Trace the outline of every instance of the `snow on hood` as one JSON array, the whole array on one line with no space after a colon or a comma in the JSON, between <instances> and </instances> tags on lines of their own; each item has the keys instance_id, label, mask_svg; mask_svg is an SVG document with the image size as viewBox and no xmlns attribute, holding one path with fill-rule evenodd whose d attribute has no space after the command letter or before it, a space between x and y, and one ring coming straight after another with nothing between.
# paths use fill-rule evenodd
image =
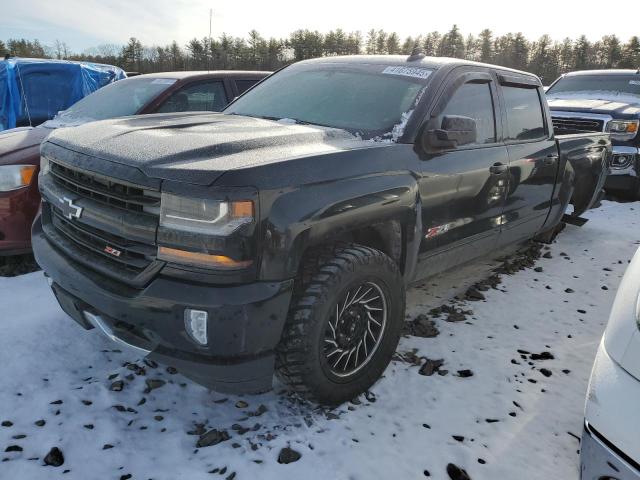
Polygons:
<instances>
[{"instance_id":1,"label":"snow on hood","mask_svg":"<svg viewBox=\"0 0 640 480\"><path fill-rule=\"evenodd\" d=\"M43 148L53 144L97 158L138 168L151 177L201 184L210 184L225 171L284 161L302 156L321 155L339 151L370 147L367 143L344 130L310 125L291 124L238 115L212 114L191 114L177 113L126 117L89 123L72 129L60 129L55 131Z\"/></svg>"},{"instance_id":2,"label":"snow on hood","mask_svg":"<svg viewBox=\"0 0 640 480\"><path fill-rule=\"evenodd\" d=\"M640 106L640 96L608 90L596 90L592 91L570 92L548 93L547 95L548 101L559 100L602 100L610 102L615 102L623 104L634 105Z\"/></svg>"},{"instance_id":3,"label":"snow on hood","mask_svg":"<svg viewBox=\"0 0 640 480\"><path fill-rule=\"evenodd\" d=\"M96 120L90 117L76 118L66 118L62 116L57 116L53 119L49 120L43 123L42 126L46 128L53 129L79 126Z\"/></svg>"}]
</instances>

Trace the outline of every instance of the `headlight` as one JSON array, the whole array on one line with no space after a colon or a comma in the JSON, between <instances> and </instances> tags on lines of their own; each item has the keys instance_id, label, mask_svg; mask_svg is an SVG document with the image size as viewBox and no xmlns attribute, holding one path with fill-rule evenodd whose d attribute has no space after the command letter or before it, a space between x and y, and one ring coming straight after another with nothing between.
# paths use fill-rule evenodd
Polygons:
<instances>
[{"instance_id":1,"label":"headlight","mask_svg":"<svg viewBox=\"0 0 640 480\"><path fill-rule=\"evenodd\" d=\"M226 236L232 233L244 224L253 222L254 216L253 202L249 201L226 201L203 199L197 199L162 193L161 198L160 226L176 230L209 235Z\"/></svg>"},{"instance_id":2,"label":"headlight","mask_svg":"<svg viewBox=\"0 0 640 480\"><path fill-rule=\"evenodd\" d=\"M632 139L638 132L639 120L614 120L609 122L607 127L607 131L610 132L613 138L622 139Z\"/></svg>"},{"instance_id":3,"label":"headlight","mask_svg":"<svg viewBox=\"0 0 640 480\"><path fill-rule=\"evenodd\" d=\"M228 243L241 244L240 240L236 243L234 235L241 227L254 223L255 210L253 200L219 200L185 197L167 193L161 193L159 244L158 259L190 265L220 269L239 269L249 267L254 261L229 253L225 247Z\"/></svg>"},{"instance_id":4,"label":"headlight","mask_svg":"<svg viewBox=\"0 0 640 480\"><path fill-rule=\"evenodd\" d=\"M36 169L36 166L32 165L7 165L3 166L0 166L0 192L5 192L15 190L29 185L30 184Z\"/></svg>"}]
</instances>

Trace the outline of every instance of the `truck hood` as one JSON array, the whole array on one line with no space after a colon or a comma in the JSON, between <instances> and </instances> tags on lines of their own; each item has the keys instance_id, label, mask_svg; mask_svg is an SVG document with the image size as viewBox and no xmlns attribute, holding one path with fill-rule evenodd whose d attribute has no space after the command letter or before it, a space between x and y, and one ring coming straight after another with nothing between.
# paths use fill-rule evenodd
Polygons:
<instances>
[{"instance_id":1,"label":"truck hood","mask_svg":"<svg viewBox=\"0 0 640 480\"><path fill-rule=\"evenodd\" d=\"M578 93L551 95L546 96L551 110L562 111L568 111L610 115L615 118L622 119L632 119L640 117L640 98L637 98L632 95L617 95L613 92L585 92L582 94Z\"/></svg>"},{"instance_id":2,"label":"truck hood","mask_svg":"<svg viewBox=\"0 0 640 480\"><path fill-rule=\"evenodd\" d=\"M90 123L71 129L60 129L49 137L48 142L84 155L136 168L149 177L208 186L226 171L288 160L295 158L371 146L371 142L361 140L344 130L286 123L243 116L207 113L172 113L119 118Z\"/></svg>"},{"instance_id":3,"label":"truck hood","mask_svg":"<svg viewBox=\"0 0 640 480\"><path fill-rule=\"evenodd\" d=\"M3 131L0 135L0 158L31 148L38 147L51 131L50 129L40 127L32 128L19 128Z\"/></svg>"}]
</instances>

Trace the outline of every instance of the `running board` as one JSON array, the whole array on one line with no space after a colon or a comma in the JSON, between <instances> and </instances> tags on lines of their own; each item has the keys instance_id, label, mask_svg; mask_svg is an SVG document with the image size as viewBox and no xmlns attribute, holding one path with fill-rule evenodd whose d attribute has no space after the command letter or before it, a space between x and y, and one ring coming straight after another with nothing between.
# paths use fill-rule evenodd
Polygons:
<instances>
[{"instance_id":1,"label":"running board","mask_svg":"<svg viewBox=\"0 0 640 480\"><path fill-rule=\"evenodd\" d=\"M568 224L571 224L580 227L584 225L584 224L588 222L588 219L582 217L576 216L576 217L569 215L565 214L562 218L562 221Z\"/></svg>"}]
</instances>

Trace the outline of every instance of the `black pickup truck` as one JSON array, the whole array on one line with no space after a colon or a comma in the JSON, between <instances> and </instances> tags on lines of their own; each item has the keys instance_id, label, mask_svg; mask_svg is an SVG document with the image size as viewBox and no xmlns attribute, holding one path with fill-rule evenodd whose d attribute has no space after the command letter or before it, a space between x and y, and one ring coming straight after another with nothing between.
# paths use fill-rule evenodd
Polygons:
<instances>
[{"instance_id":1,"label":"black pickup truck","mask_svg":"<svg viewBox=\"0 0 640 480\"><path fill-rule=\"evenodd\" d=\"M611 144L607 134L580 134L556 138L539 78L529 74L488 65L417 55L338 57L299 62L260 82L219 114L168 114L108 120L54 132L42 146L40 184L43 201L41 219L33 224L33 249L62 308L84 328L96 328L155 360L178 367L184 374L213 389L251 393L271 388L274 369L289 387L321 403L334 404L350 399L371 386L384 371L398 343L404 319L406 286L423 278L540 235L552 235L571 202L576 215L589 208L598 196L607 173Z\"/></svg>"},{"instance_id":2,"label":"black pickup truck","mask_svg":"<svg viewBox=\"0 0 640 480\"><path fill-rule=\"evenodd\" d=\"M640 199L640 135L638 135L640 120L640 70L601 70L573 72L562 76L551 85L547 92L553 123L557 134L567 134L589 132L610 132L613 145L613 153L611 161L611 171L605 184L606 190L625 194L630 197Z\"/></svg>"}]
</instances>

